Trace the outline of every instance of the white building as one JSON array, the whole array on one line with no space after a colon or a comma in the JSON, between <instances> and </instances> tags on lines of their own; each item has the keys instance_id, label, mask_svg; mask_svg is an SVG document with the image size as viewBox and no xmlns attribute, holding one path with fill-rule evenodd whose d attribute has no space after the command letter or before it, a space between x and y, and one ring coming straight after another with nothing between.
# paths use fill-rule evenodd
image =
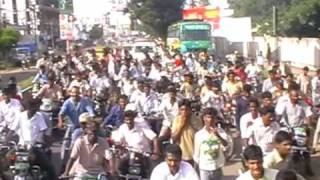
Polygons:
<instances>
[{"instance_id":1,"label":"white building","mask_svg":"<svg viewBox=\"0 0 320 180\"><path fill-rule=\"evenodd\" d=\"M26 24L26 0L1 0L0 3L0 13L1 23L8 24L6 25L21 26L25 26Z\"/></svg>"},{"instance_id":2,"label":"white building","mask_svg":"<svg viewBox=\"0 0 320 180\"><path fill-rule=\"evenodd\" d=\"M103 25L105 30L109 30L113 29L112 31L116 32L121 33L123 29L127 29L130 28L130 17L128 14L124 14L124 10L127 6L128 0L73 0L74 14L76 18L75 24L83 30L84 27L87 31L91 29L93 25L98 24ZM109 32L104 32L107 33Z\"/></svg>"}]
</instances>

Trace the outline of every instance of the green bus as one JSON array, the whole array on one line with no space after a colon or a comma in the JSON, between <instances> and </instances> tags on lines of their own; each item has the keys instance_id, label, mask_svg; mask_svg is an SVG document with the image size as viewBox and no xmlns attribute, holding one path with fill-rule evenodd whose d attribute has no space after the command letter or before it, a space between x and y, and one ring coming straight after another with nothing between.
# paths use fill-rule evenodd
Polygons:
<instances>
[{"instance_id":1,"label":"green bus","mask_svg":"<svg viewBox=\"0 0 320 180\"><path fill-rule=\"evenodd\" d=\"M168 30L167 45L168 46L170 50L178 50L183 53L185 52L203 50L207 50L211 51L213 49L211 37L211 28L212 30L211 24L207 23L208 22L196 21L186 21L182 22L179 22L170 26L169 26Z\"/></svg>"}]
</instances>

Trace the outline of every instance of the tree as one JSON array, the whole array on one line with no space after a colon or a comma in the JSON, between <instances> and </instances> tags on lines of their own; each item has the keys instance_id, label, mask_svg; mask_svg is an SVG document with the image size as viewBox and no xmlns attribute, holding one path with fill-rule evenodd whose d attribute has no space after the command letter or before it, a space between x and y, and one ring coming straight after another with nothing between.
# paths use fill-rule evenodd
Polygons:
<instances>
[{"instance_id":1,"label":"tree","mask_svg":"<svg viewBox=\"0 0 320 180\"><path fill-rule=\"evenodd\" d=\"M19 41L20 37L21 36L19 32L11 28L3 28L1 29L0 30L0 47L2 55L5 56L8 51Z\"/></svg>"},{"instance_id":2,"label":"tree","mask_svg":"<svg viewBox=\"0 0 320 180\"><path fill-rule=\"evenodd\" d=\"M97 40L103 37L103 28L96 24L96 26L95 24L89 32L89 37L93 40Z\"/></svg>"},{"instance_id":3,"label":"tree","mask_svg":"<svg viewBox=\"0 0 320 180\"><path fill-rule=\"evenodd\" d=\"M266 34L272 34L272 9L274 5L277 8L278 12L277 16L278 20L278 35L285 36L312 37L319 37L320 33L319 29L320 27L320 0L303 0L305 1L297 0L235 0L230 1L231 6L235 11L235 15L239 17L246 16L252 17L253 24L259 35Z\"/></svg>"},{"instance_id":4,"label":"tree","mask_svg":"<svg viewBox=\"0 0 320 180\"><path fill-rule=\"evenodd\" d=\"M144 30L154 36L162 38L164 40L167 36L167 28L173 23L178 21L182 19L182 8L185 0L133 0L129 3L128 7L133 16L142 22Z\"/></svg>"},{"instance_id":5,"label":"tree","mask_svg":"<svg viewBox=\"0 0 320 180\"><path fill-rule=\"evenodd\" d=\"M320 35L320 1L318 0L306 0L302 1L295 1L287 10L282 12L281 16L279 18L279 33L282 35L288 36L307 37L319 37Z\"/></svg>"}]
</instances>

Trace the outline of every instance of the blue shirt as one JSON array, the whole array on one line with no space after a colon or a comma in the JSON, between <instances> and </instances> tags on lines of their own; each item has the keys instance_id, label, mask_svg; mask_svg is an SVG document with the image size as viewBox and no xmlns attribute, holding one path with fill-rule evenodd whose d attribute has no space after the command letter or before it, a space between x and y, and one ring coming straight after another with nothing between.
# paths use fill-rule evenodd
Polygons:
<instances>
[{"instance_id":1,"label":"blue shirt","mask_svg":"<svg viewBox=\"0 0 320 180\"><path fill-rule=\"evenodd\" d=\"M48 78L46 73L40 72L38 72L35 77L33 81L34 82L39 82L41 84L46 84L48 82Z\"/></svg>"},{"instance_id":2,"label":"blue shirt","mask_svg":"<svg viewBox=\"0 0 320 180\"><path fill-rule=\"evenodd\" d=\"M104 124L110 125L118 127L123 123L124 119L124 109L123 109L118 105L114 105L111 109L109 114L104 120Z\"/></svg>"},{"instance_id":3,"label":"blue shirt","mask_svg":"<svg viewBox=\"0 0 320 180\"><path fill-rule=\"evenodd\" d=\"M79 119L79 117L82 113L87 112L91 115L89 116L94 116L94 111L91 102L86 99L82 98L81 98L79 102L76 103L70 98L64 102L62 106L59 114L62 115L67 116L70 118L71 122L74 126L80 126Z\"/></svg>"}]
</instances>

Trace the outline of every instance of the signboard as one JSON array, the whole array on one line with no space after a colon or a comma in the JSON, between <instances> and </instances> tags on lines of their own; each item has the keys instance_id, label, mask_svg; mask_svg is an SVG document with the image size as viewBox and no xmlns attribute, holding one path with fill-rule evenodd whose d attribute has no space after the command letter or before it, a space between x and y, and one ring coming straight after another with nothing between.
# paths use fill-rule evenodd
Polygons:
<instances>
[{"instance_id":1,"label":"signboard","mask_svg":"<svg viewBox=\"0 0 320 180\"><path fill-rule=\"evenodd\" d=\"M197 24L189 25L187 24L182 27L186 30L209 30L210 28L210 26L208 25L201 24Z\"/></svg>"},{"instance_id":2,"label":"signboard","mask_svg":"<svg viewBox=\"0 0 320 180\"><path fill-rule=\"evenodd\" d=\"M61 13L68 14L72 14L73 12L73 0L59 0L59 9Z\"/></svg>"},{"instance_id":3,"label":"signboard","mask_svg":"<svg viewBox=\"0 0 320 180\"><path fill-rule=\"evenodd\" d=\"M192 8L183 10L183 19L186 20L201 20L212 19L219 18L220 16L220 9L218 8L210 8L202 7L198 7L196 8Z\"/></svg>"},{"instance_id":4,"label":"signboard","mask_svg":"<svg viewBox=\"0 0 320 180\"><path fill-rule=\"evenodd\" d=\"M184 9L183 12L183 20L202 20L211 23L213 27L213 29L219 29L220 25L220 9L218 8L200 7L195 7L197 8Z\"/></svg>"},{"instance_id":5,"label":"signboard","mask_svg":"<svg viewBox=\"0 0 320 180\"><path fill-rule=\"evenodd\" d=\"M60 39L65 40L73 40L73 16L68 14L61 14L59 15L60 29Z\"/></svg>"}]
</instances>

